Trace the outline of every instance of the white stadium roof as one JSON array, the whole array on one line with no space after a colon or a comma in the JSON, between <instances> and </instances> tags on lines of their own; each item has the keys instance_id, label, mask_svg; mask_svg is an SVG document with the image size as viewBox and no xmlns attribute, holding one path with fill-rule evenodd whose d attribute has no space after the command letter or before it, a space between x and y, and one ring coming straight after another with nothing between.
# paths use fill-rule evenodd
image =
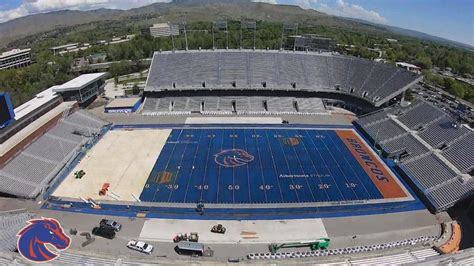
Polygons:
<instances>
[{"instance_id":1,"label":"white stadium roof","mask_svg":"<svg viewBox=\"0 0 474 266\"><path fill-rule=\"evenodd\" d=\"M14 109L15 117L16 121L17 120L25 116L39 107L53 99L58 96L53 90L53 89L58 86L53 86L37 94L34 98L23 104Z\"/></svg>"},{"instance_id":2,"label":"white stadium roof","mask_svg":"<svg viewBox=\"0 0 474 266\"><path fill-rule=\"evenodd\" d=\"M102 72L100 73L84 74L61 85L55 87L53 91L56 92L61 92L75 90L81 89L86 86L95 81L106 76L108 72Z\"/></svg>"}]
</instances>

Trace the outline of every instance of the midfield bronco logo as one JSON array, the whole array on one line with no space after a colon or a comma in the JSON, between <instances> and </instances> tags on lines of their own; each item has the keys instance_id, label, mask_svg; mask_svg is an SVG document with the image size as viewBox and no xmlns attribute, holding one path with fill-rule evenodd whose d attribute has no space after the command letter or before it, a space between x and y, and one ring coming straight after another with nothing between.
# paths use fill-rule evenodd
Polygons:
<instances>
[{"instance_id":1,"label":"midfield bronco logo","mask_svg":"<svg viewBox=\"0 0 474 266\"><path fill-rule=\"evenodd\" d=\"M70 247L71 239L64 232L62 227L57 220L50 218L42 218L40 219L35 219L28 221L28 225L17 233L18 238L17 246L19 253L26 259L32 262L49 262L59 256L59 255L50 251L46 246L47 243L53 246L58 250L65 250Z\"/></svg>"},{"instance_id":2,"label":"midfield bronco logo","mask_svg":"<svg viewBox=\"0 0 474 266\"><path fill-rule=\"evenodd\" d=\"M220 165L226 167L237 167L242 166L249 163L254 160L254 156L250 154L246 151L241 149L227 149L229 150L224 150L214 155L215 157L215 162Z\"/></svg>"}]
</instances>

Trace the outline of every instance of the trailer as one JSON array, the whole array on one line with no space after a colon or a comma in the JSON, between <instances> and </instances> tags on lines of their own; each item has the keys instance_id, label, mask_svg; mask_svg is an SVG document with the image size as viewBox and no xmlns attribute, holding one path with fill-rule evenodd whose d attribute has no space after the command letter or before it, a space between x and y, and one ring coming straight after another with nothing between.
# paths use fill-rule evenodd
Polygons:
<instances>
[{"instance_id":1,"label":"trailer","mask_svg":"<svg viewBox=\"0 0 474 266\"><path fill-rule=\"evenodd\" d=\"M329 238L321 238L314 241L304 241L300 242L284 243L281 244L273 243L269 245L269 251L272 253L276 253L279 249L284 248L291 248L308 247L312 250L325 249L329 248L330 240Z\"/></svg>"}]
</instances>

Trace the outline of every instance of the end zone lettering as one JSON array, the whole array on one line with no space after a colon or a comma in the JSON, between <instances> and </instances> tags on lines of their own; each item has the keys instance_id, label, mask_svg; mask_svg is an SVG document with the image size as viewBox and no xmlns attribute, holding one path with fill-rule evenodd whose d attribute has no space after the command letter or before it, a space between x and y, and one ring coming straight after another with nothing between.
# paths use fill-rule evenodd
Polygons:
<instances>
[{"instance_id":1,"label":"end zone lettering","mask_svg":"<svg viewBox=\"0 0 474 266\"><path fill-rule=\"evenodd\" d=\"M354 151L355 151L359 154L361 159L363 160L366 165L370 167L370 171L375 174L377 179L386 182L390 182L388 178L385 176L383 171L379 169L379 164L375 163L371 156L368 154L366 150L362 148L362 147L356 139L349 138L345 139L354 147Z\"/></svg>"},{"instance_id":2,"label":"end zone lettering","mask_svg":"<svg viewBox=\"0 0 474 266\"><path fill-rule=\"evenodd\" d=\"M356 160L357 160L384 198L398 198L407 197L406 193L396 181L396 177L389 171L387 167L367 145L363 141L353 130L337 130L336 133L350 151Z\"/></svg>"}]
</instances>

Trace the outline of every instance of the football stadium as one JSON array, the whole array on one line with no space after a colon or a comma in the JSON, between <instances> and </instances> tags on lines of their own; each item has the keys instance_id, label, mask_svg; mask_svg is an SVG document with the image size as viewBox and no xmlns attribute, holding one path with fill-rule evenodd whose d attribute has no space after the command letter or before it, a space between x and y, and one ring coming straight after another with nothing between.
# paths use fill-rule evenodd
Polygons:
<instances>
[{"instance_id":1,"label":"football stadium","mask_svg":"<svg viewBox=\"0 0 474 266\"><path fill-rule=\"evenodd\" d=\"M469 117L470 107L454 116L421 96L411 101L404 100L407 89L421 88L423 76L392 65L336 53L274 50L210 50L160 51L154 53L142 98L95 108L82 108L102 94L107 73L84 74L64 84L55 86L41 93L34 99L14 109L7 94L1 95L2 107L0 190L11 210L2 214L0 225L4 248L12 252L2 257L5 262L24 262L15 252L17 233L31 217L49 217L57 219L71 237L71 247L55 260L59 263L124 264L141 263L219 263L225 262L276 263L398 264L436 261L459 249L462 237L469 237L448 211L454 208L474 208L469 203L474 193L474 131L462 118ZM103 218L118 221L123 228L114 240L91 236L90 231ZM129 239L138 239L154 244L155 250L152 258L129 251L125 246ZM182 234L196 256L183 256Z\"/></svg>"}]
</instances>

